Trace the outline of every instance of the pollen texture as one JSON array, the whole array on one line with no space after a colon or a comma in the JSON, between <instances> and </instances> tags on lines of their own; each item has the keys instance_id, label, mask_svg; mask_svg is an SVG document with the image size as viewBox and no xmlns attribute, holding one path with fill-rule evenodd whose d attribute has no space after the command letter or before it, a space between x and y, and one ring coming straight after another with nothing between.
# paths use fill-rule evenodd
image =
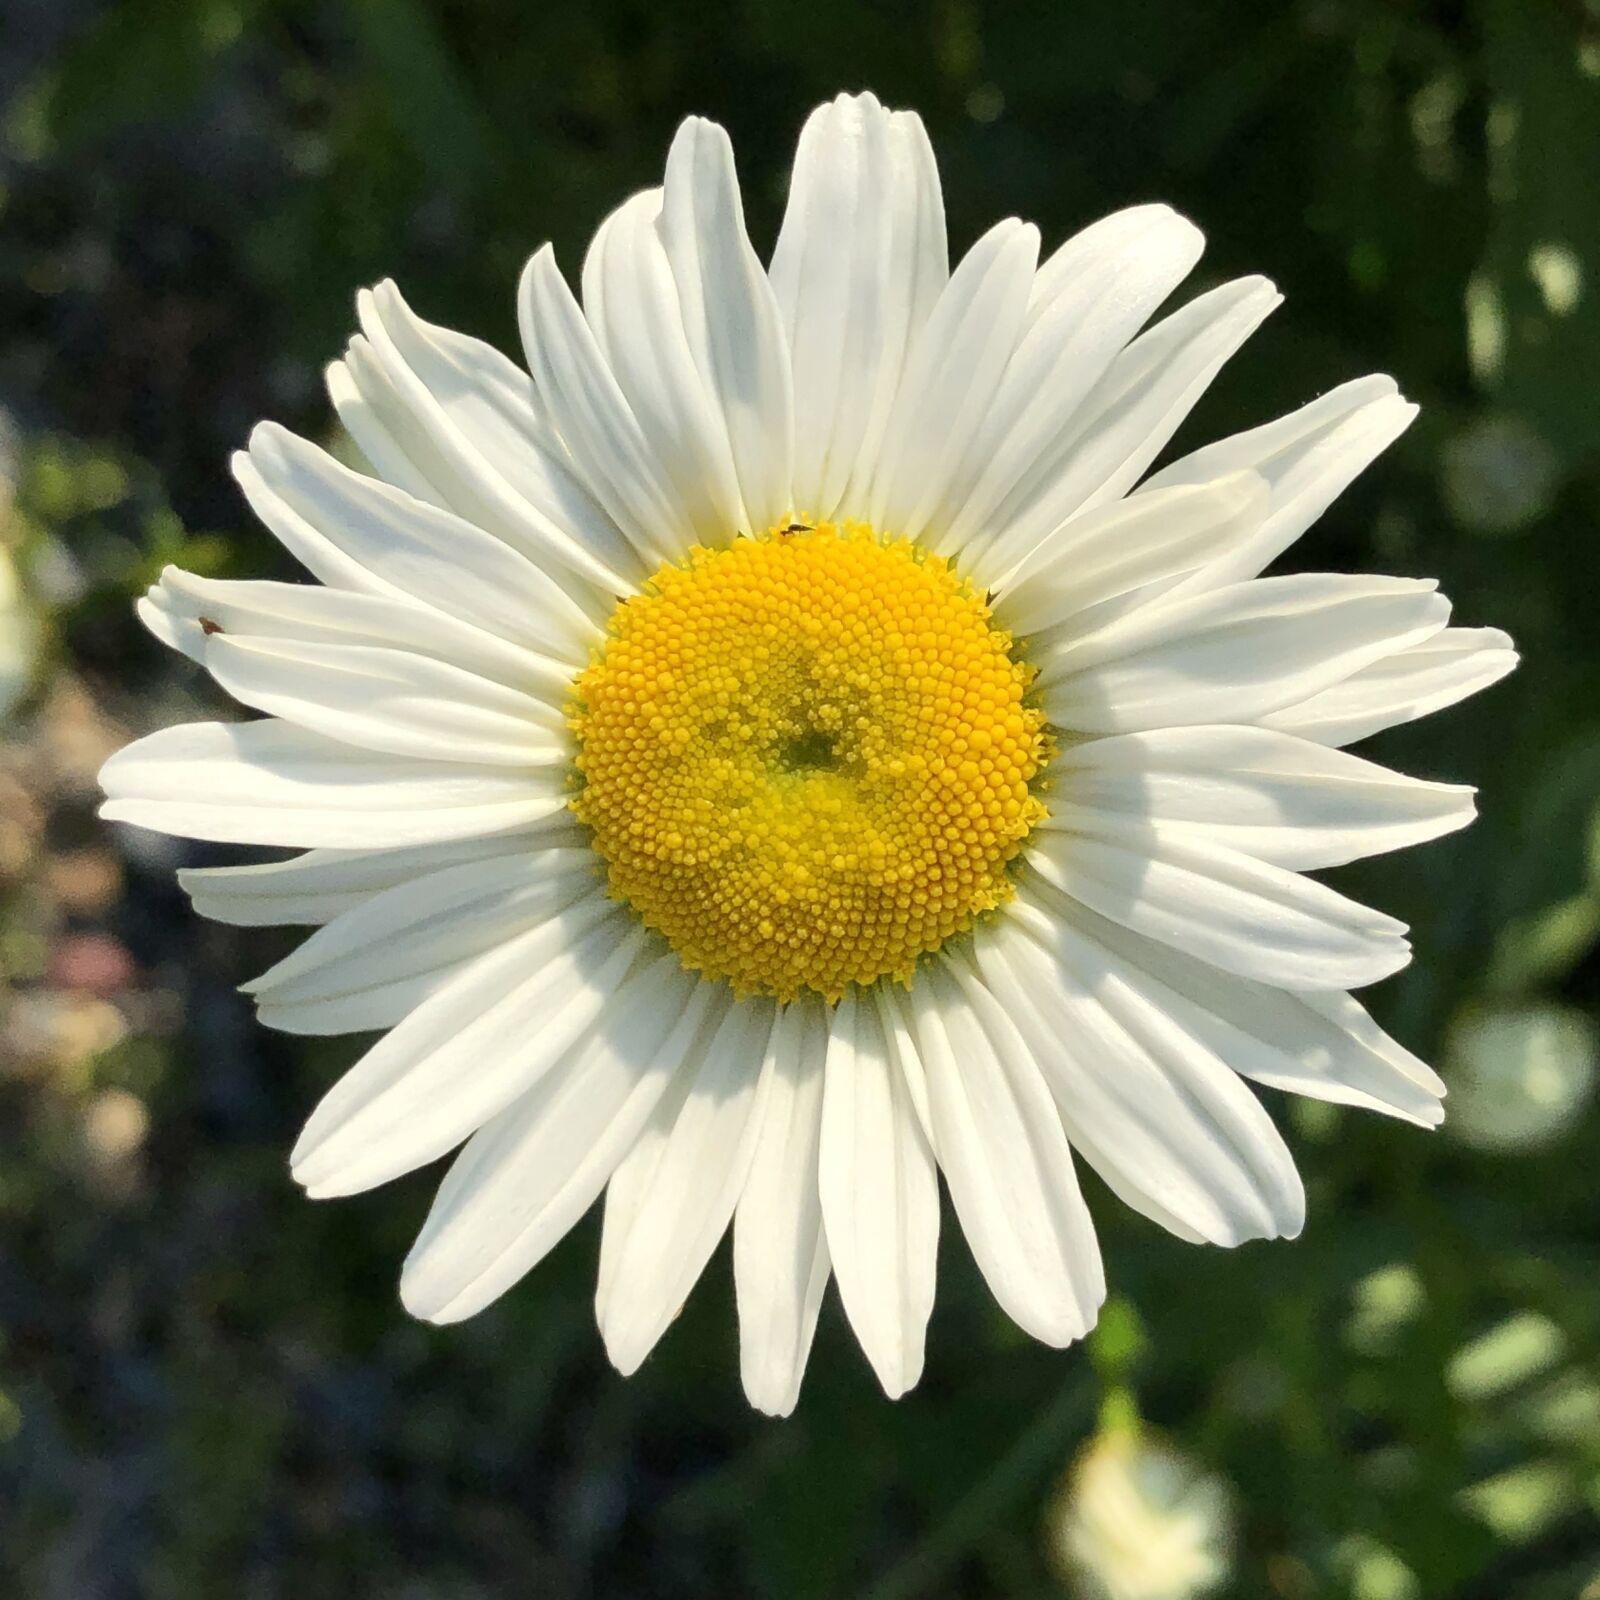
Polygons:
<instances>
[{"instance_id":1,"label":"pollen texture","mask_svg":"<svg viewBox=\"0 0 1600 1600\"><path fill-rule=\"evenodd\" d=\"M603 650L579 678L571 715L581 786L571 803L607 864L610 890L667 939L688 968L785 1001L809 989L829 998L887 976L909 981L915 962L1011 894L1007 865L1045 809L1029 789L1048 753L1042 714L1025 702L1030 669L1012 658L1010 635L990 625L986 603L941 560L858 526L817 526L740 539L721 551L694 549L683 566L665 564L641 593L616 606Z\"/></svg>"}]
</instances>

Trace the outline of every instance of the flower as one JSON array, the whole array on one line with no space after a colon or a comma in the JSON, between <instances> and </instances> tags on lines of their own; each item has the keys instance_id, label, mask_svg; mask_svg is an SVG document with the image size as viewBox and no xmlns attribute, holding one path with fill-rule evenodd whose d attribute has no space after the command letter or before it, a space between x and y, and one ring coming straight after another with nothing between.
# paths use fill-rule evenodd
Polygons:
<instances>
[{"instance_id":1,"label":"flower","mask_svg":"<svg viewBox=\"0 0 1600 1600\"><path fill-rule=\"evenodd\" d=\"M36 621L26 608L14 562L4 545L0 545L0 724L4 724L25 695L34 674L38 649L38 629ZM0 482L0 519L4 516L5 485Z\"/></svg>"},{"instance_id":2,"label":"flower","mask_svg":"<svg viewBox=\"0 0 1600 1600\"><path fill-rule=\"evenodd\" d=\"M1452 1027L1445 1050L1457 1081L1456 1113L1450 1128L1459 1141L1475 1148L1502 1153L1539 1149L1571 1130L1592 1094L1596 1072L1597 1029L1587 1012L1545 1001L1469 1009Z\"/></svg>"},{"instance_id":3,"label":"flower","mask_svg":"<svg viewBox=\"0 0 1600 1600\"><path fill-rule=\"evenodd\" d=\"M1217 1590L1231 1571L1232 1515L1227 1484L1161 1441L1121 1430L1102 1433L1081 1455L1047 1516L1049 1547L1076 1594L1087 1600L1193 1600Z\"/></svg>"},{"instance_id":4,"label":"flower","mask_svg":"<svg viewBox=\"0 0 1600 1600\"><path fill-rule=\"evenodd\" d=\"M531 376L484 344L419 320L390 282L358 296L361 332L327 374L333 403L376 475L355 473L277 425L261 424L234 466L249 503L321 585L212 581L169 568L139 607L149 626L265 720L163 729L105 766L106 817L187 837L306 849L286 862L182 874L199 912L233 924L307 924L318 931L251 986L265 1024L304 1034L388 1030L317 1107L292 1155L293 1174L317 1198L368 1190L462 1146L403 1271L404 1304L438 1323L468 1317L511 1287L605 1191L596 1312L611 1360L631 1373L671 1322L731 1221L745 1390L766 1411L792 1408L828 1278L887 1393L901 1395L921 1374L940 1220L937 1172L996 1299L1028 1333L1064 1346L1093 1324L1105 1283L1071 1148L1126 1201L1186 1239L1226 1245L1300 1230L1304 1196L1288 1150L1244 1079L1434 1124L1443 1086L1345 993L1405 964L1404 928L1303 874L1464 826L1471 792L1392 774L1338 747L1462 698L1512 667L1504 635L1453 627L1432 583L1357 576L1257 576L1413 416L1388 377L1346 383L1292 415L1145 473L1210 378L1279 300L1264 279L1228 282L1139 331L1200 255L1199 231L1158 204L1113 214L1040 261L1037 229L1001 221L949 272L938 173L920 120L861 94L817 109L802 131L784 225L766 271L748 241L728 137L695 118L673 140L663 187L630 198L599 229L574 298L545 247L523 273L518 310Z\"/></svg>"}]
</instances>

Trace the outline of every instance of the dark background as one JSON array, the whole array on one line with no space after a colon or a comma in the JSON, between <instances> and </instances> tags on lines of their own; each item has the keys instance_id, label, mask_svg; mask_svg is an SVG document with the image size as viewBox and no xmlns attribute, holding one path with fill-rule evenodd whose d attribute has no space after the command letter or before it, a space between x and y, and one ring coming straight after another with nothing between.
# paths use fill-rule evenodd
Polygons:
<instances>
[{"instance_id":1,"label":"dark background","mask_svg":"<svg viewBox=\"0 0 1600 1600\"><path fill-rule=\"evenodd\" d=\"M1129 1415L1229 1488L1238 1538L1226 1595L1304 1600L1564 1600L1600 1594L1600 1119L1591 1102L1600 870L1596 514L1600 502L1600 12L1591 0L1080 0L1076 5L460 0L3 0L0 35L0 597L20 573L0 637L0 1593L44 1600L137 1597L1022 1597L1097 1593L1052 1559L1071 1462ZM954 252L1012 210L1041 223L1047 247L1109 208L1163 198L1199 221L1211 242L1191 291L1245 270L1272 275L1289 301L1222 376L1175 448L1266 419L1353 375L1388 370L1423 407L1422 418L1287 560L1440 577L1463 622L1511 629L1525 665L1480 701L1385 736L1372 752L1418 773L1479 783L1483 816L1471 833L1339 878L1415 925L1416 966L1369 997L1382 1020L1450 1079L1452 1122L1439 1134L1276 1098L1311 1191L1305 1238L1226 1254L1179 1245L1093 1189L1115 1302L1086 1350L1032 1346L991 1306L951 1226L922 1387L896 1406L881 1399L830 1298L796 1417L763 1421L740 1398L726 1251L643 1372L626 1383L607 1369L591 1319L594 1218L494 1310L443 1332L407 1320L393 1286L435 1179L429 1172L342 1204L306 1203L285 1172L293 1132L355 1046L287 1040L257 1030L232 986L282 953L283 936L200 924L172 884L174 864L223 856L94 823L93 771L123 738L219 706L197 673L141 635L129 602L167 560L226 576L286 575L285 560L245 514L224 463L260 416L330 439L319 371L351 330L355 288L392 273L421 313L514 348L513 281L526 255L550 238L570 273L605 211L658 175L676 121L698 110L732 132L757 248L771 247L799 124L818 100L863 85L924 115L939 153Z\"/></svg>"}]
</instances>

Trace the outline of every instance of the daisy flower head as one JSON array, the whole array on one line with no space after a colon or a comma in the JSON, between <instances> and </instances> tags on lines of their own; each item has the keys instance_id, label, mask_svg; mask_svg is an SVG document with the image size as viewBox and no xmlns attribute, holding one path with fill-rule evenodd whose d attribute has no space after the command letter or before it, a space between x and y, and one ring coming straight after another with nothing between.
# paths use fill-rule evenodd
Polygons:
<instances>
[{"instance_id":1,"label":"daisy flower head","mask_svg":"<svg viewBox=\"0 0 1600 1600\"><path fill-rule=\"evenodd\" d=\"M300 948L249 985L265 1024L299 1034L384 1033L316 1107L291 1157L311 1196L352 1195L456 1151L400 1282L406 1307L437 1323L466 1318L511 1288L604 1193L596 1313L611 1360L631 1373L666 1329L731 1223L744 1388L762 1410L793 1407L828 1280L886 1392L901 1395L921 1374L944 1184L977 1264L1001 1306L1032 1336L1065 1346L1094 1324L1105 1280L1075 1156L1127 1203L1188 1241L1228 1245L1300 1230L1304 1196L1288 1149L1245 1080L1435 1124L1443 1086L1349 995L1408 961L1405 927L1305 874L1463 827L1471 791L1395 774L1341 748L1483 688L1516 661L1503 633L1454 626L1434 583L1353 575L1259 576L1413 417L1390 378L1370 376L1147 474L1196 397L1280 299L1263 278L1227 282L1152 320L1202 251L1198 229L1160 204L1116 212L1044 255L1034 226L1002 220L950 269L937 165L920 120L862 93L816 109L801 132L782 229L765 267L747 237L731 145L719 126L692 117L672 141L662 186L631 197L600 226L573 294L546 246L524 270L517 304L527 370L481 342L420 320L391 282L358 296L360 331L327 373L333 405L371 467L360 473L268 422L233 463L245 497L317 583L217 582L169 568L139 605L146 623L262 718L165 728L118 753L103 770L107 818L192 838L299 849L286 861L181 874L199 912L226 922L314 927Z\"/></svg>"}]
</instances>

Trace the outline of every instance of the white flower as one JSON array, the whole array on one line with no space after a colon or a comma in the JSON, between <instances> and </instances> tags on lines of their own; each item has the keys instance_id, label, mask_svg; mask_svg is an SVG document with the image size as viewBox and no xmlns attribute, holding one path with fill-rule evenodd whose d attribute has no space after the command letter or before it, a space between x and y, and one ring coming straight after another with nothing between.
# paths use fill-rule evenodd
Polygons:
<instances>
[{"instance_id":1,"label":"white flower","mask_svg":"<svg viewBox=\"0 0 1600 1600\"><path fill-rule=\"evenodd\" d=\"M251 505L321 585L215 582L170 569L140 607L150 626L266 720L165 729L108 762L106 817L195 838L309 849L292 861L183 875L199 911L230 923L318 925L301 949L252 984L265 1023L300 1033L389 1030L316 1109L293 1155L294 1174L315 1197L364 1191L465 1145L447 1175L401 1281L406 1306L440 1323L472 1315L521 1278L605 1190L597 1319L615 1365L632 1372L672 1320L731 1220L746 1392L764 1410L792 1407L828 1278L889 1395L916 1383L933 1296L941 1169L972 1252L1001 1305L1032 1335L1065 1346L1095 1321L1104 1277L1069 1144L1128 1202L1186 1239L1228 1245L1300 1230L1304 1197L1289 1152L1244 1079L1434 1124L1443 1087L1345 993L1406 963L1405 928L1302 875L1465 825L1470 791L1392 774L1337 747L1457 700L1511 668L1504 635L1450 627L1432 583L1342 575L1256 577L1413 416L1388 377L1346 383L1294 414L1144 474L1198 395L1279 298L1260 278L1223 284L1139 332L1201 253L1199 231L1161 205L1114 214L1040 261L1036 228L1002 221L949 273L938 174L919 119L862 95L819 108L801 134L786 220L767 271L747 241L728 138L695 118L674 139L664 181L608 218L583 263L581 308L543 248L520 284L529 375L482 343L420 321L388 282L358 298L362 331L328 373L334 405L378 476L360 476L279 427L263 423L234 467Z\"/></svg>"},{"instance_id":2,"label":"white flower","mask_svg":"<svg viewBox=\"0 0 1600 1600\"><path fill-rule=\"evenodd\" d=\"M1231 1566L1232 1518L1226 1484L1163 1443L1117 1432L1103 1435L1088 1447L1074 1468L1046 1523L1053 1553L1082 1600L1191 1600L1214 1591L1228 1576Z\"/></svg>"},{"instance_id":3,"label":"white flower","mask_svg":"<svg viewBox=\"0 0 1600 1600\"><path fill-rule=\"evenodd\" d=\"M38 644L38 627L31 613L27 610L14 563L4 546L0 544L0 723L4 722L22 699L33 676ZM5 514L4 485L0 482L0 518Z\"/></svg>"},{"instance_id":4,"label":"white flower","mask_svg":"<svg viewBox=\"0 0 1600 1600\"><path fill-rule=\"evenodd\" d=\"M1596 1025L1584 1011L1540 1001L1467 1012L1453 1027L1446 1052L1458 1080L1452 1131L1461 1142L1485 1150L1505 1152L1535 1149L1549 1143L1571 1128L1593 1092L1597 1049Z\"/></svg>"}]
</instances>

